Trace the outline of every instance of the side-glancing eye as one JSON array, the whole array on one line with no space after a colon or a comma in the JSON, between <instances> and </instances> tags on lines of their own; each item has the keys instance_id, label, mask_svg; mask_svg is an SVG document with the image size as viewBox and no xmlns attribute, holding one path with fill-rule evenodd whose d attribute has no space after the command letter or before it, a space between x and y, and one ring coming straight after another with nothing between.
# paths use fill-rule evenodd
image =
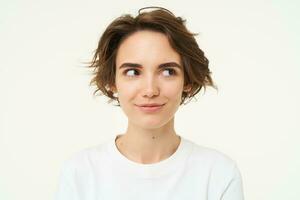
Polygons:
<instances>
[{"instance_id":1,"label":"side-glancing eye","mask_svg":"<svg viewBox=\"0 0 300 200\"><path fill-rule=\"evenodd\" d=\"M128 69L123 72L126 75L124 76L133 77L140 74L139 70L132 68L130 69ZM163 69L163 75L166 76L175 76L177 74L175 69L171 68L167 68ZM167 72L167 73L164 72L168 71Z\"/></svg>"},{"instance_id":2,"label":"side-glancing eye","mask_svg":"<svg viewBox=\"0 0 300 200\"><path fill-rule=\"evenodd\" d=\"M169 71L169 74L170 74L171 71L171 75L166 75L167 76L172 76L176 75L176 70L175 70L172 68L167 68L162 71L166 72L164 71Z\"/></svg>"},{"instance_id":3,"label":"side-glancing eye","mask_svg":"<svg viewBox=\"0 0 300 200\"><path fill-rule=\"evenodd\" d=\"M134 72L138 72L138 70L134 69L128 69L124 71L124 73L125 75L130 77L133 76L134 76ZM129 72L131 73L128 73Z\"/></svg>"}]
</instances>

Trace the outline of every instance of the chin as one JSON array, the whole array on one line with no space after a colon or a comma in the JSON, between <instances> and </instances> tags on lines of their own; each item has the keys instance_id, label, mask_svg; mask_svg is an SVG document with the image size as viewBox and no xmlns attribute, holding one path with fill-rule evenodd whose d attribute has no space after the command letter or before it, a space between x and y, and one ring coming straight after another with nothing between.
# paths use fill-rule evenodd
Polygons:
<instances>
[{"instance_id":1,"label":"chin","mask_svg":"<svg viewBox=\"0 0 300 200\"><path fill-rule=\"evenodd\" d=\"M151 116L149 117L145 117L142 119L136 120L138 126L142 127L146 129L155 129L160 128L164 126L165 126L173 120L165 120L170 118L166 117L155 117Z\"/></svg>"}]
</instances>

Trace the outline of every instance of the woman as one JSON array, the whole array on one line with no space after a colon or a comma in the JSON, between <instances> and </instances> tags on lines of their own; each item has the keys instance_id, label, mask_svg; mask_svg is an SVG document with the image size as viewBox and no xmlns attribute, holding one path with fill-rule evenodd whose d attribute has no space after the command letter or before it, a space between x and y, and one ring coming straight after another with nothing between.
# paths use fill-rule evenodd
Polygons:
<instances>
[{"instance_id":1,"label":"woman","mask_svg":"<svg viewBox=\"0 0 300 200\"><path fill-rule=\"evenodd\" d=\"M114 139L99 145L82 150L66 160L62 168L59 186L56 196L56 200L100 200L104 199L115 200L152 200L156 199L163 200L243 200L242 178L235 162L227 156L216 150L198 145L176 133L174 126L174 116L179 106L199 92L202 87L211 86L215 87L208 67L208 61L203 52L198 46L193 34L186 29L183 19L174 15L169 11L163 8L156 7L157 9L146 12L141 12L135 17L124 15L114 20L107 28L100 39L98 46L90 66L95 69L95 75L90 83L97 85L96 92L100 91L112 100L116 100L128 118L128 126L125 133L117 135Z\"/></svg>"}]
</instances>

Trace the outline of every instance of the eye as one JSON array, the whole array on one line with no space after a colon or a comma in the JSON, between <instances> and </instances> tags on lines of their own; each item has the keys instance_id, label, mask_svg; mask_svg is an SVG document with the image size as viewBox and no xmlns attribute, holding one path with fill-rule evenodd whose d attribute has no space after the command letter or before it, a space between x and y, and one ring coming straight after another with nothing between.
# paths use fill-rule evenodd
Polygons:
<instances>
[{"instance_id":1,"label":"eye","mask_svg":"<svg viewBox=\"0 0 300 200\"><path fill-rule=\"evenodd\" d=\"M169 73L165 73L163 74L168 74L165 76L172 76L176 75L176 70L175 70L171 68L167 68L162 71L166 72L164 71L169 71ZM167 75L169 74L171 74L171 75Z\"/></svg>"},{"instance_id":2,"label":"eye","mask_svg":"<svg viewBox=\"0 0 300 200\"><path fill-rule=\"evenodd\" d=\"M123 72L126 75L124 76L134 77L140 74L140 73L137 69L131 68L132 69L128 69ZM176 70L175 70L171 68L165 68L163 71L164 76L172 76L176 75Z\"/></svg>"},{"instance_id":3,"label":"eye","mask_svg":"<svg viewBox=\"0 0 300 200\"><path fill-rule=\"evenodd\" d=\"M131 76L129 77L134 76L134 73L139 71L135 69L128 69L124 71L124 74L127 76Z\"/></svg>"}]
</instances>

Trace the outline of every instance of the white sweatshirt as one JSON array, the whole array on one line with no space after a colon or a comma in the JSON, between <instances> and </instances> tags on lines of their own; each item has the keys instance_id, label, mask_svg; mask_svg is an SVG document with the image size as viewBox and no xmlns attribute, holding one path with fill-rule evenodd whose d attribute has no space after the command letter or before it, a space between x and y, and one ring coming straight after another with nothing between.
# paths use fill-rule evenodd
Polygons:
<instances>
[{"instance_id":1,"label":"white sweatshirt","mask_svg":"<svg viewBox=\"0 0 300 200\"><path fill-rule=\"evenodd\" d=\"M244 200L241 174L235 162L230 158L224 154L216 150L198 145L187 139L181 136L181 141L176 151L168 158L156 163L150 164L143 164L132 161L120 153L115 143L116 137L99 145L84 149L76 153L65 160L61 168L59 182L55 196L55 200Z\"/></svg>"}]
</instances>

